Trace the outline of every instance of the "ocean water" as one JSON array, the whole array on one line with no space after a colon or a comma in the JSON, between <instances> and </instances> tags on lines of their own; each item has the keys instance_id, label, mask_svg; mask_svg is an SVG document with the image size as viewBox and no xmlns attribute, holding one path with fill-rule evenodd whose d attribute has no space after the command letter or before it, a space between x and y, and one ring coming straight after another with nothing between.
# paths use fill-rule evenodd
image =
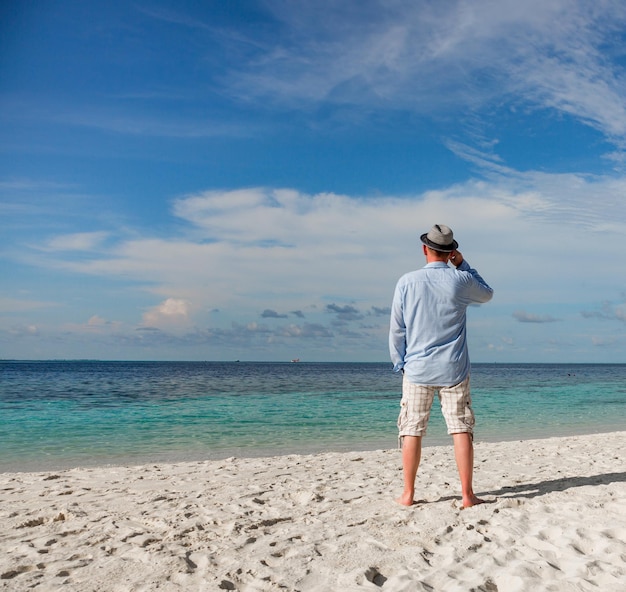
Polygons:
<instances>
[{"instance_id":1,"label":"ocean water","mask_svg":"<svg viewBox=\"0 0 626 592\"><path fill-rule=\"evenodd\" d=\"M297 363L111 362L81 361L20 362L0 361L0 471L53 469L76 466L212 459L229 457L393 448L397 446L396 424L401 393L401 377L391 371L391 364ZM626 365L474 364L471 375L473 404L477 418L476 441L498 441L625 430L626 422ZM447 445L450 441L436 401L424 445Z\"/></svg>"}]
</instances>

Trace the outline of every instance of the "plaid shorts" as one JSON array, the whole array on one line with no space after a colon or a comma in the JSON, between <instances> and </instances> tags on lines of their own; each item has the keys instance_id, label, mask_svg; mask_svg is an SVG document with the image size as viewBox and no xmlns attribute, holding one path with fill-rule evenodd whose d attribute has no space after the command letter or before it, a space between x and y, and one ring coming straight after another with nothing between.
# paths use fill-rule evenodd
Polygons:
<instances>
[{"instance_id":1,"label":"plaid shorts","mask_svg":"<svg viewBox=\"0 0 626 592\"><path fill-rule=\"evenodd\" d=\"M421 436L425 435L435 393L438 393L444 418L448 429L448 434L461 433L473 433L475 421L474 413L471 406L470 385L470 380L469 376L459 384L449 387L443 387L420 385L409 382L405 376L403 380L401 410L398 419L399 436L400 440L405 436Z\"/></svg>"}]
</instances>

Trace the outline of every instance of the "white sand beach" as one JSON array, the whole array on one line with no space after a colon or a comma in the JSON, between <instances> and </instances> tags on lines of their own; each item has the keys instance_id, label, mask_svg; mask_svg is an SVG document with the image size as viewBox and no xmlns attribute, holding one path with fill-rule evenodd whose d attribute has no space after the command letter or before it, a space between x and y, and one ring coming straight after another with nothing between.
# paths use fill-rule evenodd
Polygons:
<instances>
[{"instance_id":1,"label":"white sand beach","mask_svg":"<svg viewBox=\"0 0 626 592\"><path fill-rule=\"evenodd\" d=\"M425 448L418 478L418 504L408 509L393 502L402 488L401 459L397 450L288 456L140 466L89 468L52 472L0 474L0 590L141 591L157 590L318 591L385 590L394 591L580 591L623 592L626 588L626 432L511 442L476 444L475 491L491 502L462 511L452 446Z\"/></svg>"}]
</instances>

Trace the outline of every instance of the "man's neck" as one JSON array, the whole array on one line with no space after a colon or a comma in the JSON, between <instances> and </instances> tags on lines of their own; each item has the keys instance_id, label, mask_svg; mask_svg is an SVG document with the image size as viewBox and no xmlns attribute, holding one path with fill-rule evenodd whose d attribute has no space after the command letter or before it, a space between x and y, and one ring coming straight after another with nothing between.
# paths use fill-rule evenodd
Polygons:
<instances>
[{"instance_id":1,"label":"man's neck","mask_svg":"<svg viewBox=\"0 0 626 592\"><path fill-rule=\"evenodd\" d=\"M445 258L438 257L429 255L426 256L427 263L434 263L438 262L446 264L448 263L449 255L446 255Z\"/></svg>"}]
</instances>

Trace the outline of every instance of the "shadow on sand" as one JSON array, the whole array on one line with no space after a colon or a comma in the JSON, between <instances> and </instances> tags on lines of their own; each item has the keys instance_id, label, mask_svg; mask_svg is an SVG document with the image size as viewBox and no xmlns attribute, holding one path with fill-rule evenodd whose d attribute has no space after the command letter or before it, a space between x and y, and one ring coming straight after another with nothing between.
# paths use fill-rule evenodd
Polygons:
<instances>
[{"instance_id":1,"label":"shadow on sand","mask_svg":"<svg viewBox=\"0 0 626 592\"><path fill-rule=\"evenodd\" d=\"M532 498L554 492L563 491L571 488L578 487L602 485L618 482L626 482L626 472L612 473L583 477L565 477L558 479L543 481L535 483L524 483L512 486L505 486L497 490L483 491L477 495L485 495L496 496L502 498Z\"/></svg>"}]
</instances>

